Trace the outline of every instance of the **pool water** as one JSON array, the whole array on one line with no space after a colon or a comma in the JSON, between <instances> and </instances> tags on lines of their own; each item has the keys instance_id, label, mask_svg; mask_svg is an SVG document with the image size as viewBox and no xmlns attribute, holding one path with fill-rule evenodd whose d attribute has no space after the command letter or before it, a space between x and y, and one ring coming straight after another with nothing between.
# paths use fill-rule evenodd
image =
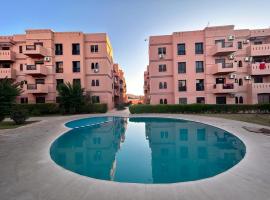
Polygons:
<instances>
[{"instance_id":1,"label":"pool water","mask_svg":"<svg viewBox=\"0 0 270 200\"><path fill-rule=\"evenodd\" d=\"M120 182L157 184L158 183L171 183L191 181L212 177L229 169L238 163L245 156L245 146L242 141L235 136L221 129L209 125L183 120L163 118L136 117L132 118L108 117L82 119L67 123L66 125L73 128L69 131L58 138L51 146L50 153L53 160L59 165L66 169L79 174L97 179L107 180Z\"/></svg>"}]
</instances>

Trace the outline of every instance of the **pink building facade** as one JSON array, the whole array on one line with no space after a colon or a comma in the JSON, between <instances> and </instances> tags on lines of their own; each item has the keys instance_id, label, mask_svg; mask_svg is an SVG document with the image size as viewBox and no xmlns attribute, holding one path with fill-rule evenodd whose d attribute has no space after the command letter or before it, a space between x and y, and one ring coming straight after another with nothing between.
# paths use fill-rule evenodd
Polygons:
<instances>
[{"instance_id":1,"label":"pink building facade","mask_svg":"<svg viewBox=\"0 0 270 200\"><path fill-rule=\"evenodd\" d=\"M171 35L155 36L151 36L149 42L149 65L144 74L144 84L145 102L152 104L190 104L195 103L218 104L247 104L270 103L270 29L266 29L248 30L249 29L236 30L232 24L228 26L207 27L203 30L182 32L176 32Z\"/></svg>"},{"instance_id":2,"label":"pink building facade","mask_svg":"<svg viewBox=\"0 0 270 200\"><path fill-rule=\"evenodd\" d=\"M81 32L54 32L45 28L44 30L26 30L26 34L0 37L0 78L8 77L22 83L23 92L18 99L18 103L52 103L57 102L57 85L68 82L73 83L80 83L87 93L91 94L93 102L100 103L106 103L109 109L114 108L113 56L113 52L111 44L107 34L103 33L91 34L85 34Z\"/></svg>"}]
</instances>

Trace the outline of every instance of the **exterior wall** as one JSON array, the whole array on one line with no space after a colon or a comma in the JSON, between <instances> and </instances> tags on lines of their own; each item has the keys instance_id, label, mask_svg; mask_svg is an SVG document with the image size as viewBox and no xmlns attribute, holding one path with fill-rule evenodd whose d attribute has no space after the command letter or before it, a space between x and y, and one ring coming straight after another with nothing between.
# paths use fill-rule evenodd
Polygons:
<instances>
[{"instance_id":1,"label":"exterior wall","mask_svg":"<svg viewBox=\"0 0 270 200\"><path fill-rule=\"evenodd\" d=\"M123 70L120 68L119 64L114 64L113 67L114 81L113 79L114 85L114 99L115 105L123 104L128 102L127 98L126 89L126 83Z\"/></svg>"},{"instance_id":2,"label":"exterior wall","mask_svg":"<svg viewBox=\"0 0 270 200\"><path fill-rule=\"evenodd\" d=\"M149 65L147 69L144 73L144 88L145 98L152 104L158 104L165 99L167 104L179 104L179 98L186 98L188 104L197 103L197 97L204 97L204 103L211 104L217 104L217 97L225 97L227 105L237 103L236 99L243 99L243 104L270 103L270 75L269 71L270 59L270 29L245 30L235 30L233 25L228 26L207 27L203 30L183 32L176 32L171 35L157 36L151 36L149 42ZM196 79L204 79L204 91L196 91ZM195 54L195 43L203 43L203 54ZM178 62L186 62L186 73L178 73ZM185 43L185 55L178 55L177 45L181 43ZM186 80L186 91L179 91L178 84L178 80ZM196 61L202 61L204 66L203 72L196 72ZM159 56L158 49L162 47L166 47L166 55ZM160 82L167 82L167 88L159 89ZM166 71L159 72L159 65L166 65ZM264 62L266 66L263 70L258 66ZM218 78L225 79L223 83L216 82ZM223 63L217 63L217 59L224 59ZM216 43L216 40L224 40L224 43ZM242 48L238 48L241 43ZM242 62L242 66L238 63Z\"/></svg>"},{"instance_id":3,"label":"exterior wall","mask_svg":"<svg viewBox=\"0 0 270 200\"><path fill-rule=\"evenodd\" d=\"M113 74L113 51L108 37L106 33L89 34L85 34L81 32L55 32L46 29L42 30L26 30L26 33L21 35L5 36L0 37L0 78L8 77L23 83L23 94L18 99L19 103L22 97L27 98L29 103L36 103L36 97L45 97L45 102L56 102L57 93L56 84L58 79L63 79L63 81L73 83L73 79L79 79L82 86L86 92L90 92L91 96L99 96L100 103L107 103L110 110L114 105L114 87L113 78L115 74ZM72 43L76 43L80 45L80 51L79 55L72 55ZM62 44L63 50L63 55L55 55L55 44ZM73 61L80 61L80 72L73 72ZM56 62L63 62L63 71L59 72L56 71ZM91 45L98 45L98 52L91 52ZM90 65L97 62L99 66L98 70L93 70ZM44 79L45 84L36 84L36 79ZM92 80L99 80L99 86L92 86ZM39 61L44 61L39 66L35 63ZM37 88L35 90L29 89L30 85ZM36 43L42 43L43 46L38 45L32 46ZM36 68L31 70L27 69L32 66ZM124 74L121 73L122 79L124 79ZM34 47L34 49L29 50L29 47ZM46 62L45 58L50 58Z\"/></svg>"}]
</instances>

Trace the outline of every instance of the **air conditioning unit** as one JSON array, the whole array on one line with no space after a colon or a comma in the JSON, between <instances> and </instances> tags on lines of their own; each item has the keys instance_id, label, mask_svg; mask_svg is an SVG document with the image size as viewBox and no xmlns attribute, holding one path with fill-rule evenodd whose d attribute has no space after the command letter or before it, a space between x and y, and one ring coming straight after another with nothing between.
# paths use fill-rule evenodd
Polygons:
<instances>
[{"instance_id":1,"label":"air conditioning unit","mask_svg":"<svg viewBox=\"0 0 270 200\"><path fill-rule=\"evenodd\" d=\"M251 76L245 76L244 79L247 80L251 80Z\"/></svg>"},{"instance_id":2,"label":"air conditioning unit","mask_svg":"<svg viewBox=\"0 0 270 200\"><path fill-rule=\"evenodd\" d=\"M246 39L248 40L243 41L243 44L249 44L250 40Z\"/></svg>"},{"instance_id":3,"label":"air conditioning unit","mask_svg":"<svg viewBox=\"0 0 270 200\"><path fill-rule=\"evenodd\" d=\"M230 74L229 79L235 79L236 78L236 74Z\"/></svg>"},{"instance_id":4,"label":"air conditioning unit","mask_svg":"<svg viewBox=\"0 0 270 200\"><path fill-rule=\"evenodd\" d=\"M235 36L233 35L229 35L228 38L228 40L234 40L235 38Z\"/></svg>"},{"instance_id":5,"label":"air conditioning unit","mask_svg":"<svg viewBox=\"0 0 270 200\"><path fill-rule=\"evenodd\" d=\"M227 57L231 60L233 60L235 56L233 55L235 54L232 54Z\"/></svg>"},{"instance_id":6,"label":"air conditioning unit","mask_svg":"<svg viewBox=\"0 0 270 200\"><path fill-rule=\"evenodd\" d=\"M164 54L159 54L159 58L162 59L164 58Z\"/></svg>"},{"instance_id":7,"label":"air conditioning unit","mask_svg":"<svg viewBox=\"0 0 270 200\"><path fill-rule=\"evenodd\" d=\"M50 62L51 60L51 58L49 57L44 57L44 61L46 62Z\"/></svg>"},{"instance_id":8,"label":"air conditioning unit","mask_svg":"<svg viewBox=\"0 0 270 200\"><path fill-rule=\"evenodd\" d=\"M250 57L245 57L244 61L247 62L251 61L250 60Z\"/></svg>"},{"instance_id":9,"label":"air conditioning unit","mask_svg":"<svg viewBox=\"0 0 270 200\"><path fill-rule=\"evenodd\" d=\"M94 72L97 73L99 72L99 69L94 69Z\"/></svg>"}]
</instances>

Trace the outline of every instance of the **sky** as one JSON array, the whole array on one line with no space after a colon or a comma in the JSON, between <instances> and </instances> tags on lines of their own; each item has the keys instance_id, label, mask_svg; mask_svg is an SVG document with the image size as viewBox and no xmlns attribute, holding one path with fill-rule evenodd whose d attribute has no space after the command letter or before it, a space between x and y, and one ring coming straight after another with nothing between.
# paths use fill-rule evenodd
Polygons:
<instances>
[{"instance_id":1,"label":"sky","mask_svg":"<svg viewBox=\"0 0 270 200\"><path fill-rule=\"evenodd\" d=\"M108 33L110 39L114 50L114 62L119 63L124 71L126 77L128 93L137 94L143 94L143 73L148 63L148 39L150 35L157 35L170 34L173 32L204 29L209 23L210 26L234 24L236 28L266 28L270 27L270 0L173 0L41 0L15 0L11 1L1 1L0 6L2 8L0 14L0 35L22 34L27 29L52 29L57 32L66 31L81 31L87 33L97 33L104 32Z\"/></svg>"}]
</instances>

